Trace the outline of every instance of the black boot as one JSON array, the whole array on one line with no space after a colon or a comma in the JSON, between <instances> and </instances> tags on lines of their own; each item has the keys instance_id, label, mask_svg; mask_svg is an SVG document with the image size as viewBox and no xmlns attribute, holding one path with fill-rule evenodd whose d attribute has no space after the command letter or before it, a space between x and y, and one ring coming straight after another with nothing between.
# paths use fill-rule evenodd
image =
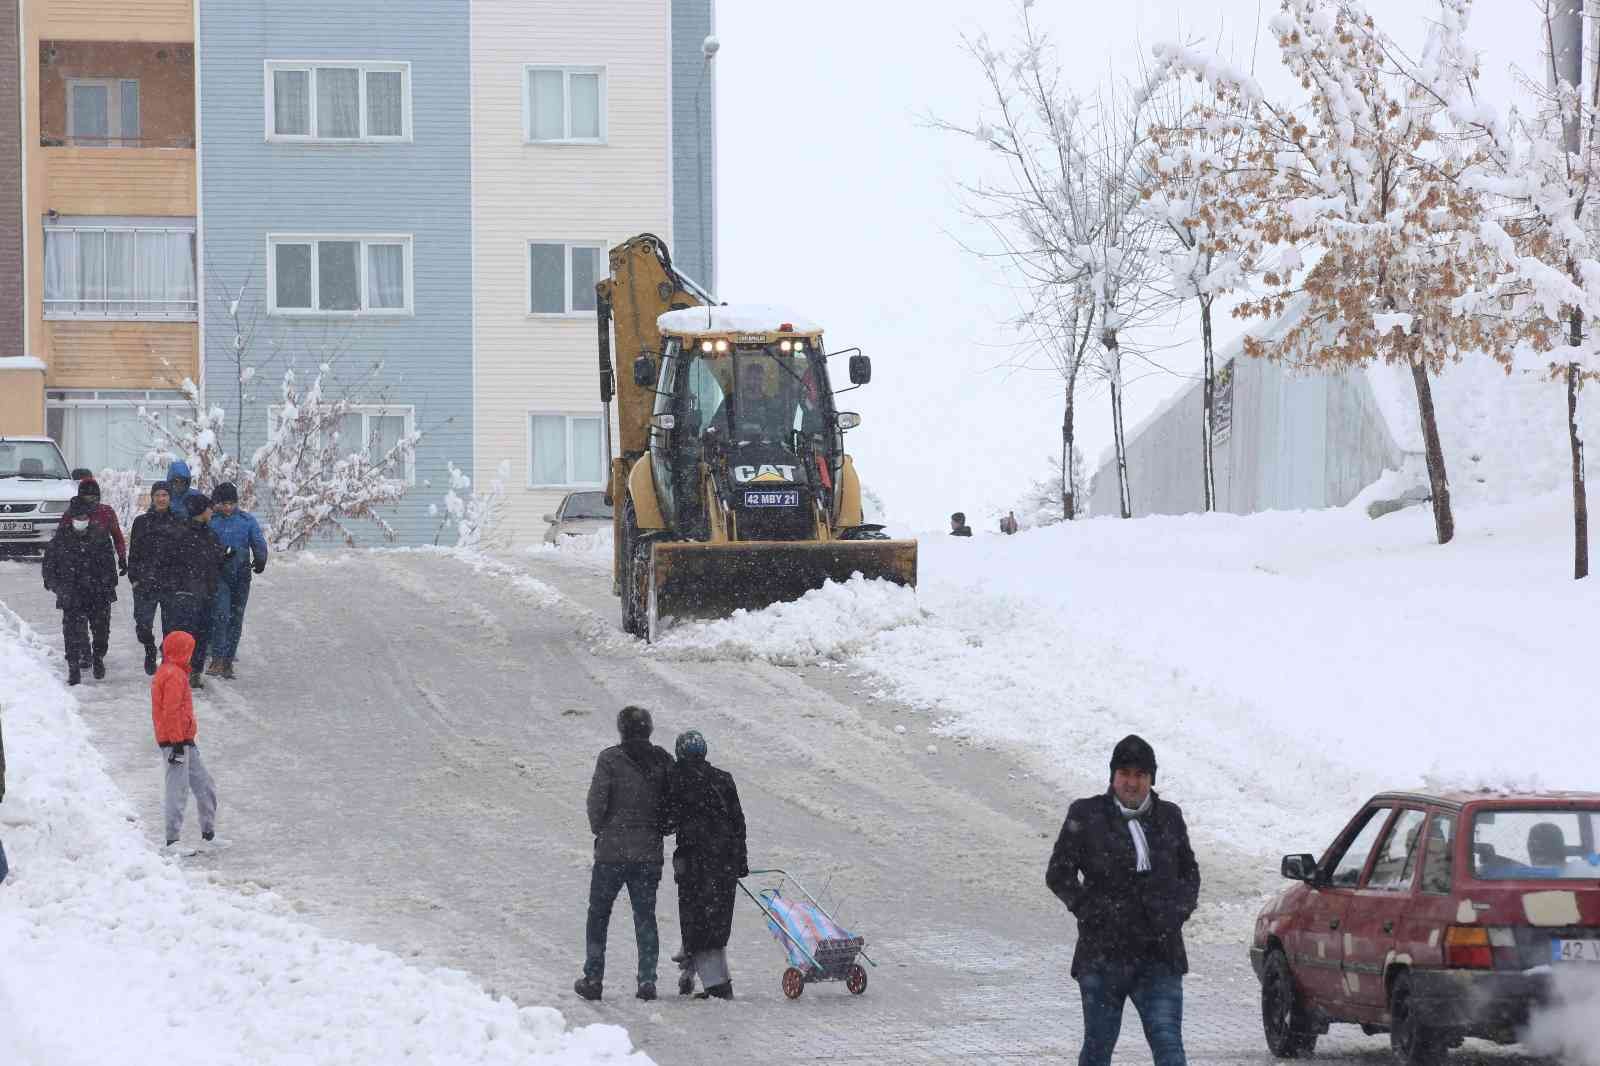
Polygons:
<instances>
[{"instance_id":1,"label":"black boot","mask_svg":"<svg viewBox=\"0 0 1600 1066\"><path fill-rule=\"evenodd\" d=\"M192 670L190 676L190 683L191 689L202 689L204 685L203 675L201 671L197 670Z\"/></svg>"},{"instance_id":2,"label":"black boot","mask_svg":"<svg viewBox=\"0 0 1600 1066\"><path fill-rule=\"evenodd\" d=\"M157 669L157 651L154 643L146 643L144 646L145 650L144 661L144 670L148 676L153 676Z\"/></svg>"},{"instance_id":3,"label":"black boot","mask_svg":"<svg viewBox=\"0 0 1600 1066\"><path fill-rule=\"evenodd\" d=\"M693 994L695 983L695 978L692 972L680 976L678 982L678 994L681 996L687 996Z\"/></svg>"},{"instance_id":4,"label":"black boot","mask_svg":"<svg viewBox=\"0 0 1600 1066\"><path fill-rule=\"evenodd\" d=\"M103 658L97 658L93 659L92 668L93 677L98 680L104 679L106 672Z\"/></svg>"},{"instance_id":5,"label":"black boot","mask_svg":"<svg viewBox=\"0 0 1600 1066\"><path fill-rule=\"evenodd\" d=\"M602 981L585 976L578 979L574 985L574 990L583 1000L598 1001L602 998Z\"/></svg>"},{"instance_id":6,"label":"black boot","mask_svg":"<svg viewBox=\"0 0 1600 1066\"><path fill-rule=\"evenodd\" d=\"M636 998L646 1001L654 1001L657 997L656 990L654 982L639 982L636 994Z\"/></svg>"},{"instance_id":7,"label":"black boot","mask_svg":"<svg viewBox=\"0 0 1600 1066\"><path fill-rule=\"evenodd\" d=\"M69 667L67 683L70 686L75 686L81 683L82 678L80 666L76 663L72 663Z\"/></svg>"},{"instance_id":8,"label":"black boot","mask_svg":"<svg viewBox=\"0 0 1600 1066\"><path fill-rule=\"evenodd\" d=\"M732 982L728 981L721 984L708 987L701 993L696 996L697 999L715 998L725 1000L730 1000L734 999Z\"/></svg>"}]
</instances>

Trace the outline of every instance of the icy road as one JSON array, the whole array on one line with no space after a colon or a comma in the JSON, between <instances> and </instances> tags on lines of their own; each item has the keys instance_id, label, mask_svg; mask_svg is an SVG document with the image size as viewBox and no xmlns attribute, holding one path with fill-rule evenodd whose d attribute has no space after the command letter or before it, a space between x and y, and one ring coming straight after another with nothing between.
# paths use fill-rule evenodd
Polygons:
<instances>
[{"instance_id":1,"label":"icy road","mask_svg":"<svg viewBox=\"0 0 1600 1066\"><path fill-rule=\"evenodd\" d=\"M573 1023L616 1022L660 1064L808 1061L934 1062L1067 1061L1076 1055L1080 1030L1077 989L1068 975L1073 922L1043 886L1043 867L1067 800L1104 788L1103 765L1045 766L1029 753L929 736L927 717L865 695L847 670L696 659L621 638L605 572L546 554L478 566L428 552L320 553L276 561L254 585L235 683L212 679L196 699L201 741L219 786L222 849L181 860L194 875L243 892L272 888L325 931L461 970L521 1003L557 1005ZM712 760L736 775L749 821L751 865L789 868L820 890L879 962L862 997L825 983L788 1002L778 987L783 955L742 896L730 951L738 1000L723 1005L672 996L673 970L663 968L659 1003L634 1000L632 924L620 899L613 918L606 1001L588 1006L570 992L580 966L591 845L582 803L596 752L614 741L614 712L631 701L653 709L660 742L691 726L707 734ZM1185 1032L1195 1063L1266 1062L1246 949L1250 915L1272 872L1205 835L1206 811L1191 811L1207 901L1192 926ZM152 846L159 845L159 785L147 695L124 584L115 611L108 679L75 690L113 776L134 802ZM0 566L0 597L59 646L59 623L32 564ZM1387 1042L1336 1031L1318 1054L1380 1063ZM664 957L678 940L670 872L659 899ZM1129 1009L1118 1061L1149 1061L1133 1010Z\"/></svg>"}]
</instances>

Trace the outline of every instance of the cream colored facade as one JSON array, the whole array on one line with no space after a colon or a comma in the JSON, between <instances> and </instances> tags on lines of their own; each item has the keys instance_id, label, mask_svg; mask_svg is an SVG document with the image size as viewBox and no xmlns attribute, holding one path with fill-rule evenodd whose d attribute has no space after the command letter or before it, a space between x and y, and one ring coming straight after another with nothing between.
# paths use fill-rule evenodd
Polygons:
<instances>
[{"instance_id":1,"label":"cream colored facade","mask_svg":"<svg viewBox=\"0 0 1600 1066\"><path fill-rule=\"evenodd\" d=\"M530 462L531 414L591 417L599 416L596 319L592 311L549 316L531 314L529 242L598 244L608 248L640 232L654 232L672 243L670 0L623 0L602 6L577 0L547 0L533 19L519 0L473 0L471 11L472 54L475 407L475 484L487 485L502 461L509 461L507 521L517 544L535 543L546 530L541 515L554 510L566 492L599 484L532 484ZM529 67L604 70L602 143L527 143L526 112Z\"/></svg>"}]
</instances>

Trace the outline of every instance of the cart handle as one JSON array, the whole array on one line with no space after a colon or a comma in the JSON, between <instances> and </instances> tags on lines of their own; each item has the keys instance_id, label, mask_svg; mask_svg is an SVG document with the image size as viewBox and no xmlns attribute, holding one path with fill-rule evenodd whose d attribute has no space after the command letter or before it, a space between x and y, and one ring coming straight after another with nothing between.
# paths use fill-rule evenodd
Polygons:
<instances>
[{"instance_id":1,"label":"cart handle","mask_svg":"<svg viewBox=\"0 0 1600 1066\"><path fill-rule=\"evenodd\" d=\"M770 869L749 870L747 876L766 875L777 874L784 880L793 882L807 900L836 925L840 924L804 886L799 880L785 870L774 868ZM768 908L758 900L740 880L739 884L741 889L761 906L764 913L768 913ZM877 963L868 956L864 950L859 950L858 955L870 965L877 969ZM815 961L798 942L796 946L816 965ZM780 929L783 924L779 922Z\"/></svg>"}]
</instances>

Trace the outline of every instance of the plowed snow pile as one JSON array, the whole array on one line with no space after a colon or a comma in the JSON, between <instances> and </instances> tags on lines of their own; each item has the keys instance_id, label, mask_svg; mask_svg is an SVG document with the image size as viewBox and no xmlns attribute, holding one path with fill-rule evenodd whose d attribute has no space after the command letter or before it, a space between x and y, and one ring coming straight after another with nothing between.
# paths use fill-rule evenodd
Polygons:
<instances>
[{"instance_id":1,"label":"plowed snow pile","mask_svg":"<svg viewBox=\"0 0 1600 1066\"><path fill-rule=\"evenodd\" d=\"M7 791L0 809L0 835L13 865L0 897L0 1060L30 1066L191 1062L255 1064L418 1063L648 1063L618 1026L569 1029L553 1008L524 1008L490 995L459 971L420 970L381 950L326 938L296 920L270 892L246 897L188 878L175 862L152 851L90 742L74 698L51 671L24 623L0 607L0 703L8 760ZM158 764L152 750L150 788L159 788Z\"/></svg>"},{"instance_id":2,"label":"plowed snow pile","mask_svg":"<svg viewBox=\"0 0 1600 1066\"><path fill-rule=\"evenodd\" d=\"M942 735L1011 743L1052 767L1098 772L1116 738L1135 730L1154 742L1161 764L1158 789L1193 809L1206 834L1267 857L1298 849L1320 850L1361 800L1377 789L1425 784L1600 788L1600 766L1593 757L1594 634L1600 631L1600 579L1570 580L1570 503L1557 493L1518 505L1460 509L1457 540L1444 548L1433 542L1430 512L1417 508L1373 522L1358 510L1088 521L1005 537L923 536L918 592L857 580L778 607L717 622L673 627L660 646L665 655L840 663L867 678L878 690L927 712Z\"/></svg>"}]
</instances>

